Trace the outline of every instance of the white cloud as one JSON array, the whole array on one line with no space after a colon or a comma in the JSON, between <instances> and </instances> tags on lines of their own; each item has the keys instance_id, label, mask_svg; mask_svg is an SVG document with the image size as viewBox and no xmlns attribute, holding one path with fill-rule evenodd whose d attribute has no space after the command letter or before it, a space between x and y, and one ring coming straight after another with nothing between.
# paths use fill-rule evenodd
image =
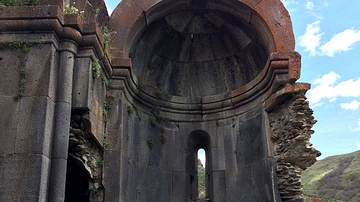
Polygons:
<instances>
[{"instance_id":1,"label":"white cloud","mask_svg":"<svg viewBox=\"0 0 360 202\"><path fill-rule=\"evenodd\" d=\"M355 110L359 108L360 104L360 102L359 102L355 100L351 101L353 102L347 103L341 103L340 105L343 109L350 110Z\"/></svg>"},{"instance_id":2,"label":"white cloud","mask_svg":"<svg viewBox=\"0 0 360 202\"><path fill-rule=\"evenodd\" d=\"M333 57L335 53L351 50L356 43L360 41L360 30L356 30L353 28L345 30L339 33L334 35L327 43L321 44L321 40L324 33L320 30L320 21L316 21L312 23L307 25L305 33L299 37L299 45L305 48L305 51L309 51L311 56L320 55L325 55L331 57Z\"/></svg>"},{"instance_id":3,"label":"white cloud","mask_svg":"<svg viewBox=\"0 0 360 202\"><path fill-rule=\"evenodd\" d=\"M320 22L321 21L317 21L315 22L307 25L305 34L299 37L299 44L300 46L305 48L305 50L310 52L310 56L311 54L313 56L317 54L317 50L315 50L319 47L321 38L323 34L323 32L322 34L319 26Z\"/></svg>"},{"instance_id":4,"label":"white cloud","mask_svg":"<svg viewBox=\"0 0 360 202\"><path fill-rule=\"evenodd\" d=\"M292 4L296 4L294 5L298 4L298 2L294 0L281 0L281 1L284 5L288 11L290 13L294 12L298 9L290 8Z\"/></svg>"},{"instance_id":5,"label":"white cloud","mask_svg":"<svg viewBox=\"0 0 360 202\"><path fill-rule=\"evenodd\" d=\"M360 149L360 143L358 142L356 143L357 149Z\"/></svg>"},{"instance_id":6,"label":"white cloud","mask_svg":"<svg viewBox=\"0 0 360 202\"><path fill-rule=\"evenodd\" d=\"M311 10L315 9L314 8L314 3L308 0L307 0L306 7L306 9Z\"/></svg>"},{"instance_id":7,"label":"white cloud","mask_svg":"<svg viewBox=\"0 0 360 202\"><path fill-rule=\"evenodd\" d=\"M351 50L353 46L356 42L360 41L360 30L356 30L352 29L346 29L346 30L335 35L326 43L322 46L320 47L322 54L324 54L331 57L334 56L334 53L339 52Z\"/></svg>"},{"instance_id":8,"label":"white cloud","mask_svg":"<svg viewBox=\"0 0 360 202\"><path fill-rule=\"evenodd\" d=\"M286 7L290 5L291 4L298 4L298 2L294 0L281 0L281 1L284 5Z\"/></svg>"},{"instance_id":9,"label":"white cloud","mask_svg":"<svg viewBox=\"0 0 360 202\"><path fill-rule=\"evenodd\" d=\"M308 93L308 98L309 102L313 105L318 103L324 98L333 98L336 96L327 97L331 95L330 94L332 90L337 79L341 77L337 74L333 72L331 72L329 73L324 75L320 78L316 79L313 83L313 84L317 85L311 89Z\"/></svg>"},{"instance_id":10,"label":"white cloud","mask_svg":"<svg viewBox=\"0 0 360 202\"><path fill-rule=\"evenodd\" d=\"M111 15L113 11L113 10L108 7L107 6L107 11L109 16L111 16Z\"/></svg>"},{"instance_id":11,"label":"white cloud","mask_svg":"<svg viewBox=\"0 0 360 202\"><path fill-rule=\"evenodd\" d=\"M109 4L110 6L110 0L106 0L105 2L107 9L108 14L110 17L113 11L113 10L114 9L110 8Z\"/></svg>"},{"instance_id":12,"label":"white cloud","mask_svg":"<svg viewBox=\"0 0 360 202\"><path fill-rule=\"evenodd\" d=\"M360 91L354 89L360 89L360 79L354 80L352 79L340 82L341 83L336 84L337 80L340 79L340 75L339 75L334 72L330 72L317 79L313 83L314 87L308 92L308 99L312 107L321 106L323 99L329 99L329 101L333 101L339 97L349 97L356 98L360 97ZM343 108L350 107L355 107L356 101L348 104L344 103L342 105Z\"/></svg>"}]
</instances>

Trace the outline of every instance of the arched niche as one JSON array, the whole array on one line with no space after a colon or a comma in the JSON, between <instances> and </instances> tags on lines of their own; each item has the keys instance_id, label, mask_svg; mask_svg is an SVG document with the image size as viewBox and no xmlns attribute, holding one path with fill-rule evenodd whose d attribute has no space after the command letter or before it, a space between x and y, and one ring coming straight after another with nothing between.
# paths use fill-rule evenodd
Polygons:
<instances>
[{"instance_id":1,"label":"arched niche","mask_svg":"<svg viewBox=\"0 0 360 202\"><path fill-rule=\"evenodd\" d=\"M217 113L219 118L224 110L232 110L253 100L270 90L272 91L287 82L298 78L298 71L293 71L294 75L278 77L279 84L273 85L276 79L277 74L288 74L288 60L294 50L294 39L290 17L280 0L259 1L239 0L176 0L161 1L157 0L142 1L138 0L123 0L114 11L108 23L108 27L111 31L110 51L114 70L114 78L126 78L128 94L148 106L159 106L168 119L180 121L187 120L201 120L204 116L198 115ZM264 101L265 97L256 100L257 104ZM279 62L272 66L274 60ZM286 54L276 54L280 52Z\"/></svg>"},{"instance_id":2,"label":"arched niche","mask_svg":"<svg viewBox=\"0 0 360 202\"><path fill-rule=\"evenodd\" d=\"M188 137L187 148L187 153L185 169L187 174L190 179L190 184L186 187L189 189L188 193L190 193L190 199L194 201L198 200L198 182L197 169L198 157L197 153L199 149L204 149L206 156L205 174L206 194L206 198L210 198L212 193L211 176L210 177L211 169L211 144L210 135L206 132L202 130L195 130L190 133Z\"/></svg>"}]
</instances>

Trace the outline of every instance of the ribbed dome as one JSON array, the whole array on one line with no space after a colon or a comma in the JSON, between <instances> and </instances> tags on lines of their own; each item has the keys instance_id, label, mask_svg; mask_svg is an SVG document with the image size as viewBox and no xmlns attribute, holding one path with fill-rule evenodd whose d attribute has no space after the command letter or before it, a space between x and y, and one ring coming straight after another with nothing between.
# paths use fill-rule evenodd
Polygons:
<instances>
[{"instance_id":1,"label":"ribbed dome","mask_svg":"<svg viewBox=\"0 0 360 202\"><path fill-rule=\"evenodd\" d=\"M228 92L237 88L247 83L256 77L259 72L263 69L267 60L269 53L262 40L256 33L255 29L247 22L245 22L227 13L221 11L202 9L196 10L187 10L169 14L156 20L148 26L138 39L137 43L134 43L131 51L133 66L133 70L135 74L143 84L143 90L150 94L167 94L176 96L191 97L200 97Z\"/></svg>"}]
</instances>

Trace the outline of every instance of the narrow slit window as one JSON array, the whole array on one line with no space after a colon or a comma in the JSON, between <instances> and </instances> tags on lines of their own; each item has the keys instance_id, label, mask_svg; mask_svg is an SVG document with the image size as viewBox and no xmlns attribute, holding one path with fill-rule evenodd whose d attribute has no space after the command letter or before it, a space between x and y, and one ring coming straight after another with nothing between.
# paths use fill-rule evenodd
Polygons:
<instances>
[{"instance_id":1,"label":"narrow slit window","mask_svg":"<svg viewBox=\"0 0 360 202\"><path fill-rule=\"evenodd\" d=\"M201 199L205 199L207 190L206 189L206 152L204 149L200 148L197 153L197 170L198 188L198 198Z\"/></svg>"}]
</instances>

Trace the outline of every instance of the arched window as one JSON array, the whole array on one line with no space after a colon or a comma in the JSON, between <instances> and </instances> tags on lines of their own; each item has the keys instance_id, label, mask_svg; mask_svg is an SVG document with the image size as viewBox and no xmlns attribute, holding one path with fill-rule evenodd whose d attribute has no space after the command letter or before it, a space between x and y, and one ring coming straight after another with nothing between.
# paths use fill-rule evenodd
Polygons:
<instances>
[{"instance_id":1,"label":"arched window","mask_svg":"<svg viewBox=\"0 0 360 202\"><path fill-rule=\"evenodd\" d=\"M198 199L205 199L207 195L207 187L206 182L207 184L206 163L206 152L203 148L199 148L197 152L197 173L198 195Z\"/></svg>"},{"instance_id":2,"label":"arched window","mask_svg":"<svg viewBox=\"0 0 360 202\"><path fill-rule=\"evenodd\" d=\"M199 199L211 199L212 194L211 177L210 175L211 171L211 151L210 138L209 134L204 131L200 130L195 130L189 134L187 151L188 151L186 162L186 171L189 176L190 182L189 190L190 196L191 201L196 201ZM206 161L202 164L202 169L200 163L199 158L201 158Z\"/></svg>"}]
</instances>

